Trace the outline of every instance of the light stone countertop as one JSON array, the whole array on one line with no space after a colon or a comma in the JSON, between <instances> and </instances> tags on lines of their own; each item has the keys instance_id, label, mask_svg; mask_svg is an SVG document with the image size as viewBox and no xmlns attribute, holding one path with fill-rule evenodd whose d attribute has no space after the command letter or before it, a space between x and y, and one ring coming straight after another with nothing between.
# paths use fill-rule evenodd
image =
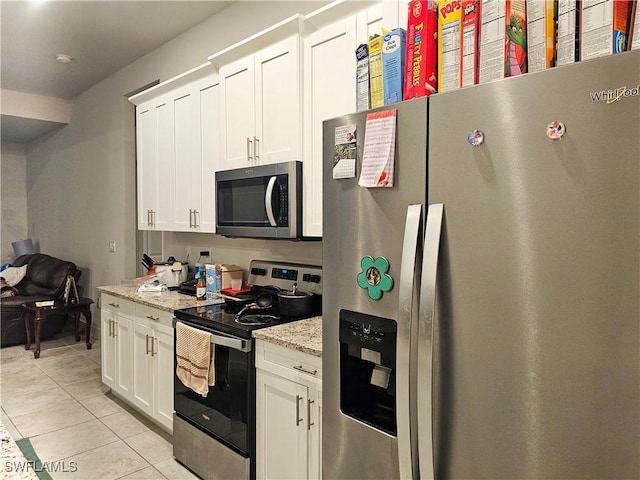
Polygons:
<instances>
[{"instance_id":1,"label":"light stone countertop","mask_svg":"<svg viewBox=\"0 0 640 480\"><path fill-rule=\"evenodd\" d=\"M0 433L2 466L0 470L3 479L10 480L38 480L38 477L34 471L32 464L27 465L27 460L24 455L15 442L2 423L0 421Z\"/></svg>"},{"instance_id":2,"label":"light stone countertop","mask_svg":"<svg viewBox=\"0 0 640 480\"><path fill-rule=\"evenodd\" d=\"M173 313L173 311L186 308L224 303L224 299L208 300L198 300L194 297L173 291L157 292L137 292L138 285L122 284L123 285L103 286L97 287L98 291L154 308Z\"/></svg>"},{"instance_id":3,"label":"light stone countertop","mask_svg":"<svg viewBox=\"0 0 640 480\"><path fill-rule=\"evenodd\" d=\"M278 325L271 327L259 329L252 332L253 337L257 339L263 340L312 355L322 357L322 316L311 318Z\"/></svg>"},{"instance_id":4,"label":"light stone countertop","mask_svg":"<svg viewBox=\"0 0 640 480\"><path fill-rule=\"evenodd\" d=\"M322 357L322 316L310 318L252 331L253 337L316 356ZM198 306L225 303L222 299L199 301L193 297L173 291L137 293L137 285L123 284L122 285L104 286L97 287L98 291L154 308L172 313L175 310Z\"/></svg>"}]
</instances>

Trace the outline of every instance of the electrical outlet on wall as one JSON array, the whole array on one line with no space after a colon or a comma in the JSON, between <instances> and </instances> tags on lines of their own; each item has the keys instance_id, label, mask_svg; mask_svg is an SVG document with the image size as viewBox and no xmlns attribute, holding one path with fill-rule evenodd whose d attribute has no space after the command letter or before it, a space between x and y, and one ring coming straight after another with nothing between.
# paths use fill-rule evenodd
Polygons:
<instances>
[{"instance_id":1,"label":"electrical outlet on wall","mask_svg":"<svg viewBox=\"0 0 640 480\"><path fill-rule=\"evenodd\" d=\"M109 252L116 252L116 241L114 240L110 240L109 243Z\"/></svg>"}]
</instances>

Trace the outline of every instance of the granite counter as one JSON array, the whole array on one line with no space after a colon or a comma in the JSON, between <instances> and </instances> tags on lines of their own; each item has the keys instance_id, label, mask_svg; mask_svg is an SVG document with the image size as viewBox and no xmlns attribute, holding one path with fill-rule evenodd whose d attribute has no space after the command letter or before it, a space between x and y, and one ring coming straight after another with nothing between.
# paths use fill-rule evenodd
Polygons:
<instances>
[{"instance_id":1,"label":"granite counter","mask_svg":"<svg viewBox=\"0 0 640 480\"><path fill-rule=\"evenodd\" d=\"M253 331L252 334L254 338L263 340L312 355L322 357L322 316L311 318L278 325Z\"/></svg>"},{"instance_id":2,"label":"granite counter","mask_svg":"<svg viewBox=\"0 0 640 480\"><path fill-rule=\"evenodd\" d=\"M224 303L223 299L207 300L198 300L194 297L173 291L155 292L137 292L138 285L134 285L122 284L123 285L105 286L96 287L98 291L117 297L171 313L175 310L199 306L210 305Z\"/></svg>"}]
</instances>

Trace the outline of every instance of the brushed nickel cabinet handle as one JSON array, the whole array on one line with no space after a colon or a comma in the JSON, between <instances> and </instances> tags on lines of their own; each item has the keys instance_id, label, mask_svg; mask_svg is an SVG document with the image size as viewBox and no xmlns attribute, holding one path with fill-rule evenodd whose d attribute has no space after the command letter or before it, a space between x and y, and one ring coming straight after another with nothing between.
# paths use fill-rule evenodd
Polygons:
<instances>
[{"instance_id":1,"label":"brushed nickel cabinet handle","mask_svg":"<svg viewBox=\"0 0 640 480\"><path fill-rule=\"evenodd\" d=\"M301 401L303 397L296 395L296 426L299 426L300 424L303 420L304 419L300 418L300 399Z\"/></svg>"},{"instance_id":2,"label":"brushed nickel cabinet handle","mask_svg":"<svg viewBox=\"0 0 640 480\"><path fill-rule=\"evenodd\" d=\"M257 163L260 158L259 153L259 139L255 136L253 137L254 141L254 158Z\"/></svg>"},{"instance_id":3,"label":"brushed nickel cabinet handle","mask_svg":"<svg viewBox=\"0 0 640 480\"><path fill-rule=\"evenodd\" d=\"M251 153L252 143L252 142L250 138L248 136L247 139L247 159L250 164L252 159Z\"/></svg>"},{"instance_id":4,"label":"brushed nickel cabinet handle","mask_svg":"<svg viewBox=\"0 0 640 480\"><path fill-rule=\"evenodd\" d=\"M311 422L311 406L314 402L314 400L307 399L307 421L308 425L307 429L310 430L311 430L311 426L315 424L316 423Z\"/></svg>"},{"instance_id":5,"label":"brushed nickel cabinet handle","mask_svg":"<svg viewBox=\"0 0 640 480\"><path fill-rule=\"evenodd\" d=\"M297 366L293 366L293 368L304 373L311 375L316 375L318 371L316 370L309 370L305 368L301 365Z\"/></svg>"},{"instance_id":6,"label":"brushed nickel cabinet handle","mask_svg":"<svg viewBox=\"0 0 640 480\"><path fill-rule=\"evenodd\" d=\"M149 354L149 336L148 334L144 336L146 337L145 344L146 350L146 354Z\"/></svg>"}]
</instances>

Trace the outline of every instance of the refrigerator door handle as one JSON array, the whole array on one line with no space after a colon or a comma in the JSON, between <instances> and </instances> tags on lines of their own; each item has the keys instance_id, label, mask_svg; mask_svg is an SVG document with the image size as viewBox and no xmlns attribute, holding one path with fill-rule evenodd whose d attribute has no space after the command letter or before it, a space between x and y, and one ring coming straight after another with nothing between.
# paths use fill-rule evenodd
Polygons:
<instances>
[{"instance_id":1,"label":"refrigerator door handle","mask_svg":"<svg viewBox=\"0 0 640 480\"><path fill-rule=\"evenodd\" d=\"M422 270L419 315L418 342L418 375L417 394L421 401L418 417L420 480L435 479L433 437L433 401L432 397L433 369L433 351L436 289L437 285L437 272L441 233L444 208L444 204L433 204L428 207L427 215Z\"/></svg>"},{"instance_id":2,"label":"refrigerator door handle","mask_svg":"<svg viewBox=\"0 0 640 480\"><path fill-rule=\"evenodd\" d=\"M412 362L411 341L411 330L416 330L414 308L414 300L421 261L423 206L419 205L409 205L407 211L402 252L399 293L396 359L397 405L396 403L398 456L399 462L399 477L405 479L416 479L418 474L417 428L415 416L416 395L415 388L411 386L411 366Z\"/></svg>"}]
</instances>

